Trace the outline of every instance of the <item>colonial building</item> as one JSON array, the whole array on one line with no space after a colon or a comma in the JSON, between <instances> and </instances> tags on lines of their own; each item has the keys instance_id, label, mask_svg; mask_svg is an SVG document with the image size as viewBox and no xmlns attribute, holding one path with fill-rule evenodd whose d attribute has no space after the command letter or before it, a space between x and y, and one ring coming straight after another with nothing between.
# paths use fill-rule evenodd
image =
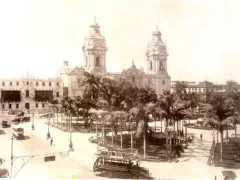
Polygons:
<instances>
[{"instance_id":1,"label":"colonial building","mask_svg":"<svg viewBox=\"0 0 240 180\"><path fill-rule=\"evenodd\" d=\"M90 26L89 32L85 38L83 47L82 48L84 56L84 67L75 67L69 71L69 67L65 61L59 72L64 82L64 87L68 89L68 95L72 97L81 96L83 93L84 88L80 85L84 77L83 75L85 71L92 73L97 76L106 77L114 79L120 78L124 78L138 86L145 87L149 86L154 89L159 96L164 89L170 89L170 77L167 71L167 59L168 55L165 43L163 41L161 36L161 32L157 29L152 33L152 36L148 44L146 52L146 61L148 65L146 73L143 69L138 69L133 61L131 67L118 73L107 72L106 65L106 58L108 49L106 45L105 37L101 33L99 24L95 21ZM66 75L68 77L66 80Z\"/></svg>"},{"instance_id":2,"label":"colonial building","mask_svg":"<svg viewBox=\"0 0 240 180\"><path fill-rule=\"evenodd\" d=\"M205 81L201 82L197 83L198 82L181 81L172 81L171 84L171 92L174 92L176 89L176 83L178 82L183 83L186 87L185 89L187 93L192 93L192 92L200 94L203 94L209 92L219 92L225 89L226 87L226 85L218 85L211 83L213 82Z\"/></svg>"},{"instance_id":3,"label":"colonial building","mask_svg":"<svg viewBox=\"0 0 240 180\"><path fill-rule=\"evenodd\" d=\"M50 100L54 98L59 99L63 97L63 81L59 78L37 79L27 75L27 76L20 78L16 78L0 79L0 99L1 97L0 107L2 111L9 110L16 110L33 109L37 110L45 108Z\"/></svg>"}]
</instances>

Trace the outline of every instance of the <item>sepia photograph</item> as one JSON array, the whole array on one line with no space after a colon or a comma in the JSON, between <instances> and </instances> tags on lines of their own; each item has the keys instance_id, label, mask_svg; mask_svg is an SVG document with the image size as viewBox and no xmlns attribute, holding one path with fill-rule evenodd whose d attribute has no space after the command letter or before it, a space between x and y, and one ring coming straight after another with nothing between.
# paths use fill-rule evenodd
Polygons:
<instances>
[{"instance_id":1,"label":"sepia photograph","mask_svg":"<svg viewBox=\"0 0 240 180\"><path fill-rule=\"evenodd\" d=\"M236 0L0 0L0 145L0 179L78 180L83 179L145 179L168 180L240 180L240 74L238 68L240 64L240 51L239 47L240 37L240 1Z\"/></svg>"}]
</instances>

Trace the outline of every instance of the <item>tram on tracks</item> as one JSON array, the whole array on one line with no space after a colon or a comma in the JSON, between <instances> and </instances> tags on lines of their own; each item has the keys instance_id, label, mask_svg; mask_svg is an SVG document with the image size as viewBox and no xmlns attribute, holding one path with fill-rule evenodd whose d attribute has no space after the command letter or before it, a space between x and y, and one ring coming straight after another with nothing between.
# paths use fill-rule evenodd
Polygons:
<instances>
[{"instance_id":1,"label":"tram on tracks","mask_svg":"<svg viewBox=\"0 0 240 180\"><path fill-rule=\"evenodd\" d=\"M143 167L139 167L140 160L132 155L133 154L124 153L120 151L108 150L99 150L95 155L95 159L93 167L93 170L95 174L100 173L100 174L109 178L114 178L114 177L118 178L135 179L153 179L150 174L148 169Z\"/></svg>"}]
</instances>

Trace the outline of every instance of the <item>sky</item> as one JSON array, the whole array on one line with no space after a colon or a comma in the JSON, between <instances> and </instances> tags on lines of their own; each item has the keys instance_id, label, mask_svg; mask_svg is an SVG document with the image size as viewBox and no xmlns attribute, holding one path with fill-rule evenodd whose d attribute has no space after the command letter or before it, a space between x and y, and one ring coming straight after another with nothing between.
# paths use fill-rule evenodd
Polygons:
<instances>
[{"instance_id":1,"label":"sky","mask_svg":"<svg viewBox=\"0 0 240 180\"><path fill-rule=\"evenodd\" d=\"M145 54L148 42L151 38L152 32L158 27L162 34L162 39L167 43L168 57L168 72L173 80L200 81L208 80L218 83L223 83L231 79L240 82L240 74L238 71L240 63L240 53L239 49L240 35L240 27L238 22L240 18L240 2L232 0L120 0L20 0L0 0L0 77L19 77L28 72L36 77L53 77L64 60L68 60L71 67L83 65L83 56L82 47L84 42L84 38L89 29L89 25L93 22L94 16L101 27L101 33L105 36L108 49L106 61L107 65L107 70L111 72L118 72L131 66L133 60L138 68L142 67L146 70L147 63Z\"/></svg>"}]
</instances>

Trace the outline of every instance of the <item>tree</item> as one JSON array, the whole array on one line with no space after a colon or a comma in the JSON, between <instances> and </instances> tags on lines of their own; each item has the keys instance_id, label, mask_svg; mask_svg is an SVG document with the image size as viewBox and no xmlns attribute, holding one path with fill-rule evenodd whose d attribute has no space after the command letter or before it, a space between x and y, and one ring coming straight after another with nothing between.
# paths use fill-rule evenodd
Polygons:
<instances>
[{"instance_id":1,"label":"tree","mask_svg":"<svg viewBox=\"0 0 240 180\"><path fill-rule=\"evenodd\" d=\"M233 94L238 92L238 90L236 86L239 84L237 82L233 80L230 80L226 82L227 87L226 88L226 92L227 96L229 96L233 95Z\"/></svg>"},{"instance_id":2,"label":"tree","mask_svg":"<svg viewBox=\"0 0 240 180\"><path fill-rule=\"evenodd\" d=\"M164 116L162 117L166 119L166 127L168 127L169 123L170 120L171 122L173 115L173 110L176 96L175 93L171 93L170 91L163 91L163 92L159 98L158 102L159 106L163 111L162 115Z\"/></svg>"},{"instance_id":3,"label":"tree","mask_svg":"<svg viewBox=\"0 0 240 180\"><path fill-rule=\"evenodd\" d=\"M208 120L210 118L216 119L217 123L217 130L219 131L221 139L220 147L221 157L220 161L222 161L222 156L223 136L224 126L225 128L227 124L228 126L228 119L234 116L234 111L235 111L233 107L233 100L230 98L226 96L220 95L215 95L217 96L213 96L212 100L210 102L211 105L207 111Z\"/></svg>"},{"instance_id":4,"label":"tree","mask_svg":"<svg viewBox=\"0 0 240 180\"><path fill-rule=\"evenodd\" d=\"M94 76L94 75L87 72L84 72L84 79L81 86L85 86L85 88L83 96L85 99L89 99L93 100L94 99L96 100L98 97L98 90L100 82L100 77Z\"/></svg>"},{"instance_id":5,"label":"tree","mask_svg":"<svg viewBox=\"0 0 240 180\"><path fill-rule=\"evenodd\" d=\"M175 90L176 94L181 95L186 93L186 91L187 85L183 82L177 81L175 86L176 90L176 92Z\"/></svg>"},{"instance_id":6,"label":"tree","mask_svg":"<svg viewBox=\"0 0 240 180\"><path fill-rule=\"evenodd\" d=\"M147 105L152 102L152 103L156 103L157 101L157 96L155 92L150 88L139 88L138 91L137 96L137 100L135 104L136 111L135 115L136 123L137 130L136 128L136 137L140 142L141 145L142 136L143 138L144 150L144 159L147 149L147 142L148 126L149 119L148 116L151 113L150 108L151 110L151 106Z\"/></svg>"}]
</instances>

